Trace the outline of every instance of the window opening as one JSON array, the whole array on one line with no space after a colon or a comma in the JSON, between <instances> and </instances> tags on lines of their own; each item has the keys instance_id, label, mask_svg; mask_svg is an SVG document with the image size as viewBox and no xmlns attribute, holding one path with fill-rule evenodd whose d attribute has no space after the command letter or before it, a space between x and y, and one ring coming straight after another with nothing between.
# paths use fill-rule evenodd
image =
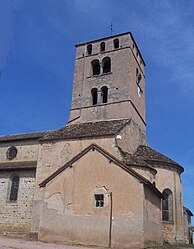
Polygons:
<instances>
[{"instance_id":1,"label":"window opening","mask_svg":"<svg viewBox=\"0 0 194 249\"><path fill-rule=\"evenodd\" d=\"M103 52L105 51L105 42L101 42L100 45L100 51Z\"/></svg>"},{"instance_id":2,"label":"window opening","mask_svg":"<svg viewBox=\"0 0 194 249\"><path fill-rule=\"evenodd\" d=\"M173 195L171 191L172 190L166 189L165 189L162 194L163 194L162 205L162 220L165 221L172 221L173 219Z\"/></svg>"},{"instance_id":3,"label":"window opening","mask_svg":"<svg viewBox=\"0 0 194 249\"><path fill-rule=\"evenodd\" d=\"M94 195L95 197L95 206L98 207L104 207L104 195L102 194L96 194Z\"/></svg>"},{"instance_id":4,"label":"window opening","mask_svg":"<svg viewBox=\"0 0 194 249\"><path fill-rule=\"evenodd\" d=\"M139 84L141 80L141 74L139 72L138 68L136 68L136 80L137 84Z\"/></svg>"},{"instance_id":5,"label":"window opening","mask_svg":"<svg viewBox=\"0 0 194 249\"><path fill-rule=\"evenodd\" d=\"M14 146L13 146L8 149L6 154L8 159L12 160L13 159L17 156L17 148Z\"/></svg>"},{"instance_id":6,"label":"window opening","mask_svg":"<svg viewBox=\"0 0 194 249\"><path fill-rule=\"evenodd\" d=\"M99 75L100 73L100 65L98 60L96 60L92 61L91 65L92 63L93 76Z\"/></svg>"},{"instance_id":7,"label":"window opening","mask_svg":"<svg viewBox=\"0 0 194 249\"><path fill-rule=\"evenodd\" d=\"M119 48L119 39L117 38L118 39L114 39L113 43L114 41L114 48L117 49Z\"/></svg>"},{"instance_id":8,"label":"window opening","mask_svg":"<svg viewBox=\"0 0 194 249\"><path fill-rule=\"evenodd\" d=\"M19 186L19 176L15 175L14 175L11 180L11 185L10 196L9 200L12 201L17 201Z\"/></svg>"},{"instance_id":9,"label":"window opening","mask_svg":"<svg viewBox=\"0 0 194 249\"><path fill-rule=\"evenodd\" d=\"M137 91L139 99L140 97L141 99L143 92L140 86L138 85Z\"/></svg>"},{"instance_id":10,"label":"window opening","mask_svg":"<svg viewBox=\"0 0 194 249\"><path fill-rule=\"evenodd\" d=\"M90 43L87 47L87 54L90 55L92 54L92 45Z\"/></svg>"},{"instance_id":11,"label":"window opening","mask_svg":"<svg viewBox=\"0 0 194 249\"><path fill-rule=\"evenodd\" d=\"M108 88L105 86L104 85L101 89L102 95L102 103L107 103L108 99Z\"/></svg>"},{"instance_id":12,"label":"window opening","mask_svg":"<svg viewBox=\"0 0 194 249\"><path fill-rule=\"evenodd\" d=\"M140 85L141 81L141 74L139 72L138 68L136 68L136 76L137 90L138 97L141 98L141 97L143 93L142 89L141 88L141 83Z\"/></svg>"},{"instance_id":13,"label":"window opening","mask_svg":"<svg viewBox=\"0 0 194 249\"><path fill-rule=\"evenodd\" d=\"M111 72L111 59L108 57L107 57L103 59L103 73L106 73Z\"/></svg>"},{"instance_id":14,"label":"window opening","mask_svg":"<svg viewBox=\"0 0 194 249\"><path fill-rule=\"evenodd\" d=\"M92 104L95 105L97 104L97 88L93 88L91 91L92 97Z\"/></svg>"}]
</instances>

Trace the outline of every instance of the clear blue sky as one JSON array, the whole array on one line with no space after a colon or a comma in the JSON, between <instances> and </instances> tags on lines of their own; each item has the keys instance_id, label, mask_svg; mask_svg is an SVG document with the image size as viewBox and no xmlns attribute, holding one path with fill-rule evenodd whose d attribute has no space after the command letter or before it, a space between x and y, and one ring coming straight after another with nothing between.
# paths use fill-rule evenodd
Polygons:
<instances>
[{"instance_id":1,"label":"clear blue sky","mask_svg":"<svg viewBox=\"0 0 194 249\"><path fill-rule=\"evenodd\" d=\"M146 63L147 133L150 146L170 157L184 166L185 171L182 175L184 196L184 204L194 212L194 120L193 116L194 98L194 0L147 0L141 1L131 0L24 0L0 0L0 66L1 70L0 87L0 135L57 129L66 124L70 108L75 52L74 44L110 35L110 24L113 23L113 34L131 31L134 36Z\"/></svg>"}]
</instances>

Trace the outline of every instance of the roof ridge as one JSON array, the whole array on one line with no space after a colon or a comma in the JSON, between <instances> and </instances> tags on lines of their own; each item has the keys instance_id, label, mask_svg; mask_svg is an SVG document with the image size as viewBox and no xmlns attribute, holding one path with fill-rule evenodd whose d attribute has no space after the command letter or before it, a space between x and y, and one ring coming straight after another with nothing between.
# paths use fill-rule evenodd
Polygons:
<instances>
[{"instance_id":1,"label":"roof ridge","mask_svg":"<svg viewBox=\"0 0 194 249\"><path fill-rule=\"evenodd\" d=\"M123 118L119 119L114 119L100 120L91 121L85 122L71 123L66 123L68 124L63 127L67 126L81 124L95 123L106 122L122 121L128 121L126 120L130 121L132 119L128 118Z\"/></svg>"},{"instance_id":2,"label":"roof ridge","mask_svg":"<svg viewBox=\"0 0 194 249\"><path fill-rule=\"evenodd\" d=\"M18 133L13 133L4 135L0 135L0 139L2 137L17 136L22 135L33 134L44 133L49 132L56 131L59 129L55 129L53 130L39 131L33 131Z\"/></svg>"}]
</instances>

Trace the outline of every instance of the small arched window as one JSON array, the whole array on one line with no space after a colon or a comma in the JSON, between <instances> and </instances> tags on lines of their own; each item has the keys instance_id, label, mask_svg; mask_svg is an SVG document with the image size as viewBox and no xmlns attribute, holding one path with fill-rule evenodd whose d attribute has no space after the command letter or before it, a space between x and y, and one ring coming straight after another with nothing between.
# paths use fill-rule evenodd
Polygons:
<instances>
[{"instance_id":1,"label":"small arched window","mask_svg":"<svg viewBox=\"0 0 194 249\"><path fill-rule=\"evenodd\" d=\"M137 67L136 70L136 81L138 84L139 71Z\"/></svg>"},{"instance_id":2,"label":"small arched window","mask_svg":"<svg viewBox=\"0 0 194 249\"><path fill-rule=\"evenodd\" d=\"M164 189L162 193L163 197L162 202L162 220L165 221L173 221L173 194L171 190L169 189Z\"/></svg>"},{"instance_id":3,"label":"small arched window","mask_svg":"<svg viewBox=\"0 0 194 249\"><path fill-rule=\"evenodd\" d=\"M102 103L107 103L108 99L108 88L105 86L104 85L101 89L102 97Z\"/></svg>"},{"instance_id":4,"label":"small arched window","mask_svg":"<svg viewBox=\"0 0 194 249\"><path fill-rule=\"evenodd\" d=\"M117 38L113 40L115 50L116 49L120 48L119 47L119 39Z\"/></svg>"},{"instance_id":5,"label":"small arched window","mask_svg":"<svg viewBox=\"0 0 194 249\"><path fill-rule=\"evenodd\" d=\"M87 47L87 54L90 55L92 54L92 44L88 44Z\"/></svg>"},{"instance_id":6,"label":"small arched window","mask_svg":"<svg viewBox=\"0 0 194 249\"><path fill-rule=\"evenodd\" d=\"M93 76L99 75L100 73L100 67L99 60L95 59L97 60L93 60L91 64L92 64Z\"/></svg>"},{"instance_id":7,"label":"small arched window","mask_svg":"<svg viewBox=\"0 0 194 249\"><path fill-rule=\"evenodd\" d=\"M111 72L111 59L109 57L105 57L102 62L103 62L103 73L106 73Z\"/></svg>"},{"instance_id":8,"label":"small arched window","mask_svg":"<svg viewBox=\"0 0 194 249\"><path fill-rule=\"evenodd\" d=\"M141 77L142 78L140 73L137 67L136 70L136 81L138 85L141 81Z\"/></svg>"},{"instance_id":9,"label":"small arched window","mask_svg":"<svg viewBox=\"0 0 194 249\"><path fill-rule=\"evenodd\" d=\"M95 105L97 104L97 88L93 88L91 91L92 99L92 104Z\"/></svg>"},{"instance_id":10,"label":"small arched window","mask_svg":"<svg viewBox=\"0 0 194 249\"><path fill-rule=\"evenodd\" d=\"M10 193L9 200L12 201L17 201L18 196L19 184L19 176L17 175L13 175L10 180L11 180L11 184Z\"/></svg>"},{"instance_id":11,"label":"small arched window","mask_svg":"<svg viewBox=\"0 0 194 249\"><path fill-rule=\"evenodd\" d=\"M100 52L104 52L105 50L105 42L101 42L100 45Z\"/></svg>"}]
</instances>

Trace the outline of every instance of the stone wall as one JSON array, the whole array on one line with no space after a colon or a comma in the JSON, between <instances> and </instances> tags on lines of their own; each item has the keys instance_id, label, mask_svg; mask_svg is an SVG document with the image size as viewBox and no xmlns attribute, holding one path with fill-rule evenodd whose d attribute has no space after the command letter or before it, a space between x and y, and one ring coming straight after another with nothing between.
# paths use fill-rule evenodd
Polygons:
<instances>
[{"instance_id":1,"label":"stone wall","mask_svg":"<svg viewBox=\"0 0 194 249\"><path fill-rule=\"evenodd\" d=\"M127 33L117 37L119 40L119 48L115 49L113 44L114 38L110 37L103 40L106 44L105 52L100 53L100 44L102 40L92 42L93 49L91 55L88 55L86 51L87 44L84 43L77 46L75 66L74 77L74 81L71 107L69 120L76 122L85 122L97 120L119 119L126 118L132 118L139 126L141 130L145 132L145 86L144 65L143 60L130 34ZM101 73L98 75L93 76L92 61L99 60L100 65L103 65L103 58L109 57L111 61L111 70L107 73ZM94 106L93 104L91 90L95 87L100 94L100 90L102 86L106 86L108 90L108 98L107 103L98 102L98 104ZM141 76L140 86L142 91L141 94L141 98L138 94L137 77L137 69Z\"/></svg>"},{"instance_id":2,"label":"stone wall","mask_svg":"<svg viewBox=\"0 0 194 249\"><path fill-rule=\"evenodd\" d=\"M35 185L36 169L38 153L39 142L30 140L32 141L14 141L4 142L0 143L0 233L15 233L24 234L30 232L31 221L34 195ZM10 201L11 179L13 175L19 176L19 187L17 201ZM15 146L17 150L17 156L10 160L7 156L8 149L13 146Z\"/></svg>"},{"instance_id":3,"label":"stone wall","mask_svg":"<svg viewBox=\"0 0 194 249\"><path fill-rule=\"evenodd\" d=\"M38 151L38 143L35 141L26 141L28 142L22 141L11 141L13 142L1 143L0 144L0 163L18 162L29 161L37 161ZM17 154L15 158L11 160L7 158L7 151L11 146L15 146L17 150Z\"/></svg>"},{"instance_id":4,"label":"stone wall","mask_svg":"<svg viewBox=\"0 0 194 249\"><path fill-rule=\"evenodd\" d=\"M164 243L167 243L174 244L176 240L176 234L175 227L173 222L163 222L163 227L162 225L163 229L162 231L163 239Z\"/></svg>"},{"instance_id":5,"label":"stone wall","mask_svg":"<svg viewBox=\"0 0 194 249\"><path fill-rule=\"evenodd\" d=\"M0 182L0 233L22 233L20 234L28 233L30 230L32 210L33 204L33 200L35 184L35 170L29 170L15 171L1 171ZM10 187L10 177L16 172L20 179L19 182L19 188L17 201L9 201Z\"/></svg>"}]
</instances>

